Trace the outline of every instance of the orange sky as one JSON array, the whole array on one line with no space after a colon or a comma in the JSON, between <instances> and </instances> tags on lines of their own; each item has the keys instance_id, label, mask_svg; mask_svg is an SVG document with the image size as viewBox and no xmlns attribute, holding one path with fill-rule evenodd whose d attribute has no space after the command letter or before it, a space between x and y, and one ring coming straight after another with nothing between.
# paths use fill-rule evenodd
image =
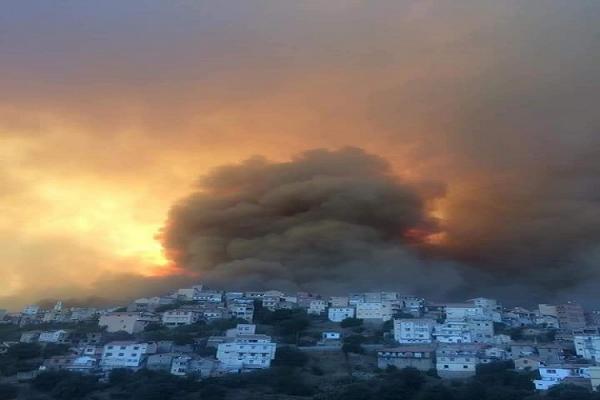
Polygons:
<instances>
[{"instance_id":1,"label":"orange sky","mask_svg":"<svg viewBox=\"0 0 600 400\"><path fill-rule=\"evenodd\" d=\"M587 92L570 93L555 82L573 79L582 88L594 75L598 6L575 1L568 7L559 2L403 1L374 2L333 0L309 2L252 1L213 2L176 2L142 1L133 6L118 2L44 2L38 9L15 0L0 38L0 212L0 306L14 307L39 298L99 294L97 283L123 274L150 275L160 273L168 263L156 238L172 203L188 193L198 177L217 165L240 161L257 153L279 161L308 148L357 146L387 158L401 175L413 180L429 179L448 183L448 196L436 212L461 235L482 232L493 196L484 195L489 186L515 185L513 179L546 169L546 160L560 157L558 148L576 152L587 147L593 138L586 133L545 137L540 116L561 107L563 103L540 107L539 114L520 115L521 105L558 94L579 97ZM574 119L586 114L587 107L571 111ZM472 209L473 204L485 205L485 212ZM538 147L541 137L548 146ZM506 113L515 117L507 124Z\"/></svg>"}]
</instances>

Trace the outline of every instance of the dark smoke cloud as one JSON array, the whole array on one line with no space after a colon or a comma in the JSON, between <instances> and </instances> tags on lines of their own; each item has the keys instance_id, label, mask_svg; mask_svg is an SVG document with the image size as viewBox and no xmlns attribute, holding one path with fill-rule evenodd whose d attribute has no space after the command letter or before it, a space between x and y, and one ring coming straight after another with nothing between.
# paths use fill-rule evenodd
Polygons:
<instances>
[{"instance_id":1,"label":"dark smoke cloud","mask_svg":"<svg viewBox=\"0 0 600 400\"><path fill-rule=\"evenodd\" d=\"M202 281L221 286L244 288L274 287L288 289L307 289L334 292L351 289L402 288L410 292L431 293L435 291L439 294L455 289L463 283L456 266L446 263L429 261L420 254L419 247L426 236L437 232L437 222L427 215L426 204L445 192L440 184L411 185L393 176L386 161L356 148L346 148L337 151L313 150L301 154L289 162L276 163L255 157L240 164L218 168L200 180L200 190L177 204L171 211L163 239L167 252L181 267L200 273Z\"/></svg>"}]
</instances>

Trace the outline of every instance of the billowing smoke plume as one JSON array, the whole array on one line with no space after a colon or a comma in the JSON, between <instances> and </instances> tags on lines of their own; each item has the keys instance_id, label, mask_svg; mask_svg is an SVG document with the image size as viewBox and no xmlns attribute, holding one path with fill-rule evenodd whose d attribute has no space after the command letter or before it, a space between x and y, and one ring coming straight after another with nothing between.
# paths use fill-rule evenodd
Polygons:
<instances>
[{"instance_id":1,"label":"billowing smoke plume","mask_svg":"<svg viewBox=\"0 0 600 400\"><path fill-rule=\"evenodd\" d=\"M316 150L303 153L289 162L276 163L260 158L253 158L240 164L218 168L203 178L198 191L182 201L172 209L163 240L168 253L180 267L199 272L202 280L213 284L242 288L270 287L332 291L381 287L402 288L410 292L429 293L435 290L439 293L457 288L462 282L456 268L448 264L428 261L420 255L419 247L428 236L437 232L437 222L427 215L426 206L429 201L443 194L443 186L430 183L416 186L401 181L392 175L387 161L356 148L346 148L338 151Z\"/></svg>"}]
</instances>

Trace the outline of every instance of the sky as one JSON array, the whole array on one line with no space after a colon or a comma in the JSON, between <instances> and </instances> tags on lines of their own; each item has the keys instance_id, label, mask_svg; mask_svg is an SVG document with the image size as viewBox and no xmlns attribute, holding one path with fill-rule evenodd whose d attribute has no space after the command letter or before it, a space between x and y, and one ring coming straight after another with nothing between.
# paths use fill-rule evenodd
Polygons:
<instances>
[{"instance_id":1,"label":"sky","mask_svg":"<svg viewBox=\"0 0 600 400\"><path fill-rule=\"evenodd\" d=\"M7 0L0 15L0 307L13 309L44 298L121 299L151 294L202 281L224 286L253 287L275 272L279 278L269 283L293 289L330 290L391 286L438 298L487 293L505 299L559 301L571 299L594 305L594 284L600 276L600 112L600 2L581 0L480 1L328 0L135 1L41 0L30 2ZM356 212L345 214L323 205L331 201Z\"/></svg>"}]
</instances>

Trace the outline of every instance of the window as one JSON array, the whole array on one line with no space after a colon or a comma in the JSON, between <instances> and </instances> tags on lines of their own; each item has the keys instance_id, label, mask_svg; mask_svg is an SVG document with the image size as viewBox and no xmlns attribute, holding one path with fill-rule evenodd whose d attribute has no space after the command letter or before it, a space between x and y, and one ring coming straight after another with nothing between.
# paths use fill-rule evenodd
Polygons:
<instances>
[{"instance_id":1,"label":"window","mask_svg":"<svg viewBox=\"0 0 600 400\"><path fill-rule=\"evenodd\" d=\"M443 367L444 369L448 369L449 367L449 365L444 365Z\"/></svg>"},{"instance_id":2,"label":"window","mask_svg":"<svg viewBox=\"0 0 600 400\"><path fill-rule=\"evenodd\" d=\"M463 365L463 369L467 369L468 367L468 365Z\"/></svg>"}]
</instances>

